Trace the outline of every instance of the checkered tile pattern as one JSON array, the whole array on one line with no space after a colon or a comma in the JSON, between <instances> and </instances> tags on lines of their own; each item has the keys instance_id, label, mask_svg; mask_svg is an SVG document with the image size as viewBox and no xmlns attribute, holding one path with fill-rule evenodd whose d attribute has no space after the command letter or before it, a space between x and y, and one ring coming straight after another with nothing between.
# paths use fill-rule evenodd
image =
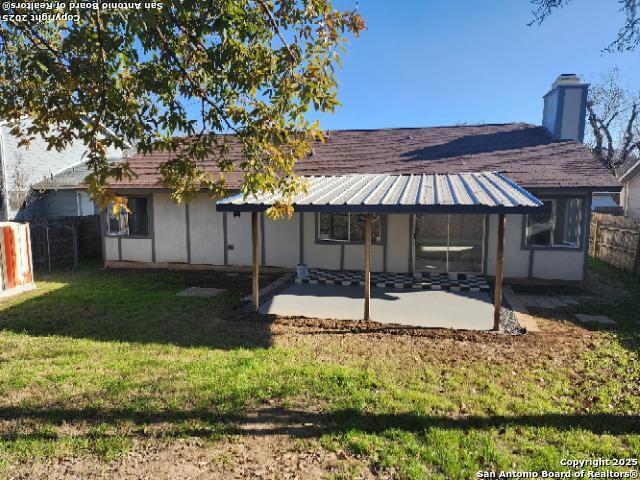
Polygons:
<instances>
[{"instance_id":1,"label":"checkered tile pattern","mask_svg":"<svg viewBox=\"0 0 640 480\"><path fill-rule=\"evenodd\" d=\"M391 288L435 290L489 292L490 288L485 278L479 275L459 274L450 275L445 273L418 273L414 275L395 273L371 273L371 286ZM360 286L364 284L364 271L338 271L315 269L310 269L308 277L303 279L296 278L296 283L307 284L354 286Z\"/></svg>"}]
</instances>

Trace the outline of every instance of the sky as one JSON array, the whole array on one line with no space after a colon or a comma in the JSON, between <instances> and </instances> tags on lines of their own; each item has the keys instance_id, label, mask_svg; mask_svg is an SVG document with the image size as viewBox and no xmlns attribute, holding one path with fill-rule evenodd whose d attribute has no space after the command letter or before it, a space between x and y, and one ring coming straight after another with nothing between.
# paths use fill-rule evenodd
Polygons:
<instances>
[{"instance_id":1,"label":"sky","mask_svg":"<svg viewBox=\"0 0 640 480\"><path fill-rule=\"evenodd\" d=\"M640 90L640 46L635 52L614 54L601 51L616 38L624 18L615 0L574 0L545 20L541 26L530 25L533 7L528 0L360 0L358 8L368 26L360 37L351 41L343 60L343 68L338 74L338 97L343 105L332 114L310 115L312 119L319 118L322 129L355 129L449 125L460 123L502 123L516 121L541 124L542 98L560 73L576 73L590 81L594 81L613 66L618 66L628 86ZM334 0L338 8L353 8L356 0Z\"/></svg>"}]
</instances>

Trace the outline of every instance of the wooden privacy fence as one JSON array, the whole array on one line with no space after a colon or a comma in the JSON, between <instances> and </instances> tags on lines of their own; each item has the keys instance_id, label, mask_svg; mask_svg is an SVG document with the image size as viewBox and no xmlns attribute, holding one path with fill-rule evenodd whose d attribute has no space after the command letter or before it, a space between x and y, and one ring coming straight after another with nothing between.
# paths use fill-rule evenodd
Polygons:
<instances>
[{"instance_id":1,"label":"wooden privacy fence","mask_svg":"<svg viewBox=\"0 0 640 480\"><path fill-rule=\"evenodd\" d=\"M34 269L42 269L50 271L54 268L64 266L77 266L80 259L97 258L101 257L102 245L99 215L79 217L64 217L52 219L40 219L34 220L30 224Z\"/></svg>"},{"instance_id":2,"label":"wooden privacy fence","mask_svg":"<svg viewBox=\"0 0 640 480\"><path fill-rule=\"evenodd\" d=\"M612 215L603 213L594 213L591 218L589 241L589 253L592 257L600 259L617 268L636 274L640 274L640 220L629 217Z\"/></svg>"}]
</instances>

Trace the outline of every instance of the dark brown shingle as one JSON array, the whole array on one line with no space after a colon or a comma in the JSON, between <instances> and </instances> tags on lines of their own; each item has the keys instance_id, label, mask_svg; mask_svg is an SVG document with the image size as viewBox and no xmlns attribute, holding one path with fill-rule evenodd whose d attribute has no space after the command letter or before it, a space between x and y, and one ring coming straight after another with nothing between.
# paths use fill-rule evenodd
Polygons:
<instances>
[{"instance_id":1,"label":"dark brown shingle","mask_svg":"<svg viewBox=\"0 0 640 480\"><path fill-rule=\"evenodd\" d=\"M452 173L487 171L500 171L526 188L571 187L587 187L595 189L614 189L620 186L613 176L592 154L583 144L577 141L554 140L543 127L520 123L464 126L365 130L343 130L331 131L325 144L314 145L314 154L297 162L296 171L303 175L335 175L353 173L379 173L412 174ZM113 183L113 187L158 188L158 165L172 157L169 153L159 152L148 155L135 155L130 160L131 167L139 176L133 180ZM232 188L241 182L241 171L226 178ZM239 152L232 148L231 155L239 161ZM206 166L209 171L216 171L212 162Z\"/></svg>"}]
</instances>

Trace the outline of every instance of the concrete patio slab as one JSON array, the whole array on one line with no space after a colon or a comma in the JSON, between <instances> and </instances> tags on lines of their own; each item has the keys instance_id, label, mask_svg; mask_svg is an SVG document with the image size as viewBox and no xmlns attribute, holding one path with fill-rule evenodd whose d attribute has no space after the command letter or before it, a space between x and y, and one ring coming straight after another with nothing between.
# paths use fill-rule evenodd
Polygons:
<instances>
[{"instance_id":1,"label":"concrete patio slab","mask_svg":"<svg viewBox=\"0 0 640 480\"><path fill-rule=\"evenodd\" d=\"M195 297L206 298L211 298L216 296L225 291L225 289L215 288L195 287L191 287L177 293L177 296Z\"/></svg>"},{"instance_id":2,"label":"concrete patio slab","mask_svg":"<svg viewBox=\"0 0 640 480\"><path fill-rule=\"evenodd\" d=\"M456 292L450 291L384 288L374 287L371 291L371 319L376 322L421 327L466 329L471 330L490 330L493 326L493 305L489 294L485 292ZM295 284L272 298L260 307L261 313L285 316L303 316L311 318L351 320L361 320L363 316L363 286L309 285Z\"/></svg>"}]
</instances>

